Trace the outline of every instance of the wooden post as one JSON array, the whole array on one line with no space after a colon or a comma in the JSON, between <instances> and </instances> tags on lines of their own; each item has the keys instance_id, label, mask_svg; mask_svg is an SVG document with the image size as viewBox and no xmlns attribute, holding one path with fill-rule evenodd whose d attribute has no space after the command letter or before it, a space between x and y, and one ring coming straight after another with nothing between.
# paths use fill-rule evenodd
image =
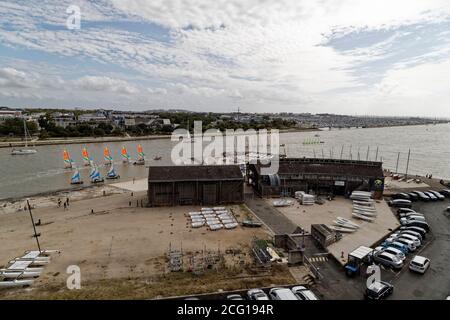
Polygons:
<instances>
[{"instance_id":1,"label":"wooden post","mask_svg":"<svg viewBox=\"0 0 450 320\"><path fill-rule=\"evenodd\" d=\"M375 160L376 162L378 158L379 147L377 146Z\"/></svg>"},{"instance_id":2,"label":"wooden post","mask_svg":"<svg viewBox=\"0 0 450 320\"><path fill-rule=\"evenodd\" d=\"M398 173L398 169L400 154L400 152L398 152L398 155L397 160L395 173Z\"/></svg>"}]
</instances>

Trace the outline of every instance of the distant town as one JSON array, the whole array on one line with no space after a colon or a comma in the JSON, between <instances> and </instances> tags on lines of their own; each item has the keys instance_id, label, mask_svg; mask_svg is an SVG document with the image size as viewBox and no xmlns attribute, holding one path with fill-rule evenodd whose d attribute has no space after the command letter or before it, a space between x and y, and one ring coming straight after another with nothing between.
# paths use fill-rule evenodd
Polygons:
<instances>
[{"instance_id":1,"label":"distant town","mask_svg":"<svg viewBox=\"0 0 450 320\"><path fill-rule=\"evenodd\" d=\"M222 131L226 129L254 129L305 130L316 130L324 128L334 129L349 128L364 128L417 125L443 123L448 123L449 119L436 119L417 117L392 117L340 115L324 113L315 114L309 113L251 113L237 112L227 113L195 112L184 110L156 110L139 112L108 110L103 109L91 110L77 109L73 110L63 109L17 109L5 107L0 107L0 136L13 139L22 136L24 132L24 120L30 134L41 139L68 137L138 136L170 134L175 128L183 128L193 130L194 121L202 121L203 129L217 128Z\"/></svg>"}]
</instances>

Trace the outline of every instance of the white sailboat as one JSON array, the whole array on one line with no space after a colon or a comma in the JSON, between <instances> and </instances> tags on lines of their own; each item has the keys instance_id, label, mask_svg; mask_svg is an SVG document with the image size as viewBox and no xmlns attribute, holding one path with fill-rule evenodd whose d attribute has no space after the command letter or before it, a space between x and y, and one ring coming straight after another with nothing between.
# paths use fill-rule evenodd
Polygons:
<instances>
[{"instance_id":1,"label":"white sailboat","mask_svg":"<svg viewBox=\"0 0 450 320\"><path fill-rule=\"evenodd\" d=\"M13 148L11 151L11 155L22 155L33 154L37 152L36 149L30 148L28 146L28 137L29 135L31 140L31 134L30 136L26 125L26 123L25 118L23 118L24 129L25 145L23 148L18 148L20 149Z\"/></svg>"}]
</instances>

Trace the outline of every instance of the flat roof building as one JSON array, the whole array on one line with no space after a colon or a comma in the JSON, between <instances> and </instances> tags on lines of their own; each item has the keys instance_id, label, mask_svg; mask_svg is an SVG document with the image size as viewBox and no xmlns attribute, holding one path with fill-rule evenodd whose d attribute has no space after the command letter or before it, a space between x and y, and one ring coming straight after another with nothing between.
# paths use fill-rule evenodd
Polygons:
<instances>
[{"instance_id":1,"label":"flat roof building","mask_svg":"<svg viewBox=\"0 0 450 320\"><path fill-rule=\"evenodd\" d=\"M232 203L242 203L244 200L244 179L241 171L238 165L195 165L190 166L149 166L148 189L148 206L155 206L194 205L212 205Z\"/></svg>"}]
</instances>

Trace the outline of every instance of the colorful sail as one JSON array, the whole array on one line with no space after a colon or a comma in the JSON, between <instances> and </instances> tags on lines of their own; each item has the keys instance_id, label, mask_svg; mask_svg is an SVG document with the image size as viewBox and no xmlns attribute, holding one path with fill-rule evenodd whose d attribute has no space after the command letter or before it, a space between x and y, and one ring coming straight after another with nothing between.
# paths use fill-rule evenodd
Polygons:
<instances>
[{"instance_id":1,"label":"colorful sail","mask_svg":"<svg viewBox=\"0 0 450 320\"><path fill-rule=\"evenodd\" d=\"M80 174L78 170L78 168L74 173L71 178L71 183L79 183L81 180Z\"/></svg>"},{"instance_id":2,"label":"colorful sail","mask_svg":"<svg viewBox=\"0 0 450 320\"><path fill-rule=\"evenodd\" d=\"M123 162L129 162L131 157L129 155L125 147L123 146L121 150L121 154Z\"/></svg>"},{"instance_id":3,"label":"colorful sail","mask_svg":"<svg viewBox=\"0 0 450 320\"><path fill-rule=\"evenodd\" d=\"M137 146L138 160L138 161L142 161L144 160L144 156L145 156L143 152L142 146L140 144Z\"/></svg>"},{"instance_id":4,"label":"colorful sail","mask_svg":"<svg viewBox=\"0 0 450 320\"><path fill-rule=\"evenodd\" d=\"M89 156L88 152L86 148L83 148L82 151L82 157L84 165L86 166L91 164L91 158Z\"/></svg>"},{"instance_id":5,"label":"colorful sail","mask_svg":"<svg viewBox=\"0 0 450 320\"><path fill-rule=\"evenodd\" d=\"M71 159L67 150L64 150L63 153L63 159L65 168L72 168L72 164L74 163L72 159Z\"/></svg>"},{"instance_id":6,"label":"colorful sail","mask_svg":"<svg viewBox=\"0 0 450 320\"><path fill-rule=\"evenodd\" d=\"M111 155L110 154L109 150L106 146L104 149L104 158L107 163L111 163L113 159Z\"/></svg>"}]
</instances>

